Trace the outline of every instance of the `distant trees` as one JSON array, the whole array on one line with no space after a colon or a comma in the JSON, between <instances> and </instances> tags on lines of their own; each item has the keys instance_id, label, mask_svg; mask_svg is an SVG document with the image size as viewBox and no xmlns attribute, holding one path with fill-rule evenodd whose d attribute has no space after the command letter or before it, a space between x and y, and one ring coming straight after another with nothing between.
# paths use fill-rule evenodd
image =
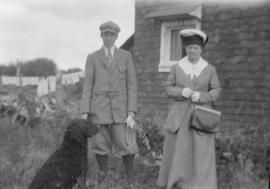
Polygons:
<instances>
[{"instance_id":1,"label":"distant trees","mask_svg":"<svg viewBox=\"0 0 270 189\"><path fill-rule=\"evenodd\" d=\"M33 60L22 62L20 61L16 64L4 65L0 65L0 75L15 76L17 72L17 68L20 67L20 73L24 76L49 76L56 75L57 67L56 63L52 60L47 58L38 58Z\"/></svg>"},{"instance_id":2,"label":"distant trees","mask_svg":"<svg viewBox=\"0 0 270 189\"><path fill-rule=\"evenodd\" d=\"M54 61L46 58L39 58L37 59L31 60L22 64L21 65L21 71L22 75L27 76L47 76L56 75L57 66Z\"/></svg>"},{"instance_id":3,"label":"distant trees","mask_svg":"<svg viewBox=\"0 0 270 189\"><path fill-rule=\"evenodd\" d=\"M5 65L0 65L0 75L13 76L17 75L16 74L16 72L17 66L15 64L11 64L7 66Z\"/></svg>"},{"instance_id":4,"label":"distant trees","mask_svg":"<svg viewBox=\"0 0 270 189\"><path fill-rule=\"evenodd\" d=\"M20 70L20 74L24 76L39 76L37 77L44 76L44 77L51 76L55 76L57 71L57 67L56 63L52 60L47 58L38 58L33 60L25 61L18 61L16 64L14 63L7 65L0 65L0 77L1 75L8 76L16 76L18 68ZM70 73L72 73L82 71L82 69L78 68L70 68L66 70L61 70L61 73L65 74Z\"/></svg>"}]
</instances>

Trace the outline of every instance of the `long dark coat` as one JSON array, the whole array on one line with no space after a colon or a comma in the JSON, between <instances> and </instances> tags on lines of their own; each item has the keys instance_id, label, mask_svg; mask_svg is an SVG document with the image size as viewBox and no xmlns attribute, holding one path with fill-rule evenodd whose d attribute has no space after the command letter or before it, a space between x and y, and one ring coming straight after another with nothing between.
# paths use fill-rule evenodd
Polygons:
<instances>
[{"instance_id":1,"label":"long dark coat","mask_svg":"<svg viewBox=\"0 0 270 189\"><path fill-rule=\"evenodd\" d=\"M190 101L182 96L182 89L188 86L191 90L200 92L200 97L199 104L201 105L208 106L217 99L221 91L219 81L214 67L208 64L197 78L196 76L191 80L189 75L185 74L178 64L172 65L172 67L167 80L167 95L174 100L168 115L164 129L167 130L164 147L163 158L157 183L161 186L166 186L167 189L172 189L174 185L176 185L184 189L217 189L216 177L215 146L214 141L215 135L200 133L191 129L190 128L190 119L194 107L190 102Z\"/></svg>"}]
</instances>

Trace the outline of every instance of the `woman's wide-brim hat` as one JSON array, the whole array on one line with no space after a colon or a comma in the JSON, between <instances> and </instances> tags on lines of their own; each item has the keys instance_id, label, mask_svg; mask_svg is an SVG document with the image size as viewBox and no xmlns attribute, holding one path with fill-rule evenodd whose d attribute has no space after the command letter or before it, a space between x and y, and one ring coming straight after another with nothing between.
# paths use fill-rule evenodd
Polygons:
<instances>
[{"instance_id":1,"label":"woman's wide-brim hat","mask_svg":"<svg viewBox=\"0 0 270 189\"><path fill-rule=\"evenodd\" d=\"M206 46L204 45L206 44L208 40L208 36L202 31L197 29L184 29L180 31L180 33L183 43L185 46L193 44L197 44L202 46Z\"/></svg>"}]
</instances>

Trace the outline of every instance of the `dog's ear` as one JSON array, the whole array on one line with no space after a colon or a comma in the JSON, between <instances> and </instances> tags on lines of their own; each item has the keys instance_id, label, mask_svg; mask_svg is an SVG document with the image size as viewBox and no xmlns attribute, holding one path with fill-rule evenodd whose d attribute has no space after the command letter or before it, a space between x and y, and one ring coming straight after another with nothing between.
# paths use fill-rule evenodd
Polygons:
<instances>
[{"instance_id":1,"label":"dog's ear","mask_svg":"<svg viewBox=\"0 0 270 189\"><path fill-rule=\"evenodd\" d=\"M73 121L68 125L67 130L67 134L72 141L75 141L79 143L82 143L85 137L84 132L82 128L78 123L79 122Z\"/></svg>"},{"instance_id":2,"label":"dog's ear","mask_svg":"<svg viewBox=\"0 0 270 189\"><path fill-rule=\"evenodd\" d=\"M83 122L84 125L86 125L86 132L88 137L92 137L98 133L99 129L98 130L98 125L93 123L94 121L95 118L96 120L96 114L92 113L88 113L87 121L85 120L80 119L79 123L80 122Z\"/></svg>"}]
</instances>

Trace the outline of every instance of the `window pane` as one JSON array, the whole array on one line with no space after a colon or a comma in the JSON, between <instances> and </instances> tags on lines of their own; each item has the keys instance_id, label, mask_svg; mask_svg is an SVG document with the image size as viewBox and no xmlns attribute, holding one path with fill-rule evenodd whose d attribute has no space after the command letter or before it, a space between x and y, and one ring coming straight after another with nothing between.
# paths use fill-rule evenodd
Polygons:
<instances>
[{"instance_id":1,"label":"window pane","mask_svg":"<svg viewBox=\"0 0 270 189\"><path fill-rule=\"evenodd\" d=\"M171 41L170 45L171 43L170 50L170 60L179 60L181 58L182 52L182 44L181 39L179 33L180 29L175 29L171 30Z\"/></svg>"}]
</instances>

